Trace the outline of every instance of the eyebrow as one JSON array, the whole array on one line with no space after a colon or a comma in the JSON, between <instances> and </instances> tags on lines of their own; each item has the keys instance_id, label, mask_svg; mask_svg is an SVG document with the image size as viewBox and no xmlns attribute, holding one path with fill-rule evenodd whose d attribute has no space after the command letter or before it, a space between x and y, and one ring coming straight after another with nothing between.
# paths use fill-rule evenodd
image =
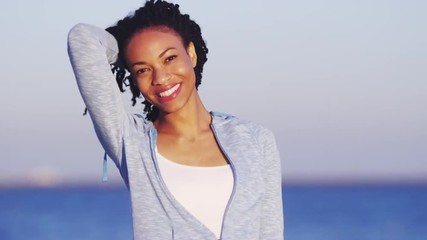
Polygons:
<instances>
[{"instance_id":1,"label":"eyebrow","mask_svg":"<svg viewBox=\"0 0 427 240\"><path fill-rule=\"evenodd\" d=\"M158 58L162 58L169 50L177 49L173 47L170 47L166 49L159 54ZM144 65L147 63L143 61L138 61L140 62L136 62L132 64L132 68L133 67L136 65Z\"/></svg>"}]
</instances>

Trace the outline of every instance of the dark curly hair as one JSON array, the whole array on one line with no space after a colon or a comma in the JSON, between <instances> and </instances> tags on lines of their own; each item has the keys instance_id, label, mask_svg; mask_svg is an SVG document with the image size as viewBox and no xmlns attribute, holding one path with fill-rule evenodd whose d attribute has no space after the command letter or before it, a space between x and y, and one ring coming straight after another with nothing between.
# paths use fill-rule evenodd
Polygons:
<instances>
[{"instance_id":1,"label":"dark curly hair","mask_svg":"<svg viewBox=\"0 0 427 240\"><path fill-rule=\"evenodd\" d=\"M124 87L129 86L132 93L132 105L136 105L136 99L142 96L136 85L131 74L125 63L125 58L124 53L127 45L134 34L146 28L155 27L165 27L177 33L180 37L184 46L187 48L191 41L194 44L197 56L197 63L194 68L196 79L196 90L201 83L203 67L207 59L208 49L202 36L200 26L190 18L188 14L182 14L179 9L179 5L159 0L148 0L144 6L138 9L132 14L119 21L114 25L105 29L115 37L118 43L119 51L119 56L117 62L112 65L112 71L116 76L116 80L120 91L125 92ZM144 99L144 111L148 120L152 121L157 119L160 110Z\"/></svg>"}]
</instances>

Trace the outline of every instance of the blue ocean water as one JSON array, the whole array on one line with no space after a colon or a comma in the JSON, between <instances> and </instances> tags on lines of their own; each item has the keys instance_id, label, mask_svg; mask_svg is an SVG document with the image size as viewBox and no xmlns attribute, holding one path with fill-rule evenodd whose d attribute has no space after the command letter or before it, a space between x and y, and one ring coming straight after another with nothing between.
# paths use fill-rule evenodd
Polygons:
<instances>
[{"instance_id":1,"label":"blue ocean water","mask_svg":"<svg viewBox=\"0 0 427 240\"><path fill-rule=\"evenodd\" d=\"M286 236L288 240L416 240L427 240L427 185L365 186L332 186L326 187L312 186L284 187L284 203Z\"/></svg>"},{"instance_id":2,"label":"blue ocean water","mask_svg":"<svg viewBox=\"0 0 427 240\"><path fill-rule=\"evenodd\" d=\"M285 216L285 235L287 240L423 240L427 240L427 186L406 185L392 186L285 186L283 196ZM104 240L131 239L131 223L128 191L121 187L114 188L106 187L59 187L57 188L14 188L0 189L0 240L70 240L74 239L89 240L100 239Z\"/></svg>"}]
</instances>

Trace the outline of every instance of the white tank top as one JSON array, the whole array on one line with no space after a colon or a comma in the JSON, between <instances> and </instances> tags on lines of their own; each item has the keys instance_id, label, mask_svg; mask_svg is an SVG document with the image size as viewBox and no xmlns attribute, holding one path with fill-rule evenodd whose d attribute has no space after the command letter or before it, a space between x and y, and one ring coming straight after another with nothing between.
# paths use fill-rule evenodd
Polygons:
<instances>
[{"instance_id":1,"label":"white tank top","mask_svg":"<svg viewBox=\"0 0 427 240\"><path fill-rule=\"evenodd\" d=\"M224 212L229 200L233 187L233 175L229 165L209 167L202 167L179 164L165 158L156 150L158 163L162 177L168 189L179 203L216 235L217 239L220 237Z\"/></svg>"}]
</instances>

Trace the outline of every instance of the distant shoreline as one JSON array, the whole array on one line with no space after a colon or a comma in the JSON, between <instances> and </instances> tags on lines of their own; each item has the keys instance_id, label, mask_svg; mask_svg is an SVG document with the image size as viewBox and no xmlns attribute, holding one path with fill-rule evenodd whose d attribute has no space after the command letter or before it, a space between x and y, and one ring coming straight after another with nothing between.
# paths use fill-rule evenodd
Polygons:
<instances>
[{"instance_id":1,"label":"distant shoreline","mask_svg":"<svg viewBox=\"0 0 427 240\"><path fill-rule=\"evenodd\" d=\"M323 180L314 181L310 180L286 180L281 184L286 191L286 188L301 187L356 187L396 187L427 187L427 180L387 180L365 181L359 181L355 180L351 181L345 181L331 180L327 181ZM0 182L0 190L7 189L52 189L71 188L106 189L127 189L124 183L115 181L107 182L94 182L68 182L45 185L35 183L21 182Z\"/></svg>"}]
</instances>

